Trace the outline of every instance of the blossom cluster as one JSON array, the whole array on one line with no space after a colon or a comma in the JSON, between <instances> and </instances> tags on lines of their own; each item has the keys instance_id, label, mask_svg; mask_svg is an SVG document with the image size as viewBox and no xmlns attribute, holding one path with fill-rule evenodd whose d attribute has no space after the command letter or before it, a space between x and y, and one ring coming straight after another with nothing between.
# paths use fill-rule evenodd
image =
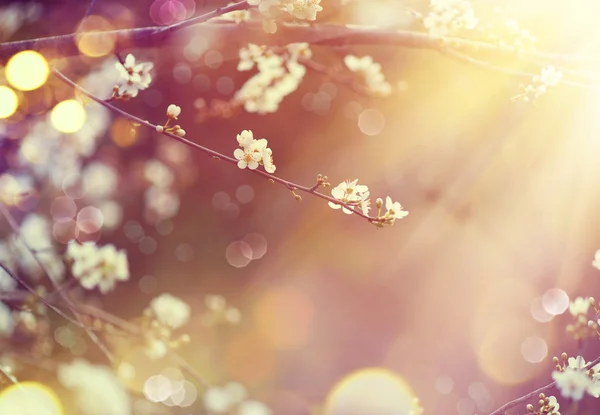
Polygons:
<instances>
[{"instance_id":1,"label":"blossom cluster","mask_svg":"<svg viewBox=\"0 0 600 415\"><path fill-rule=\"evenodd\" d=\"M245 169L246 167L252 170L257 168L259 165L263 165L265 169L268 173L274 173L277 167L273 164L272 151L268 146L268 141L263 138L258 140L254 139L252 131L248 130L244 130L236 136L239 144L239 148L234 151L234 156L238 161L237 165L241 169Z\"/></svg>"},{"instance_id":2,"label":"blossom cluster","mask_svg":"<svg viewBox=\"0 0 600 415\"><path fill-rule=\"evenodd\" d=\"M93 243L80 244L72 241L68 246L65 257L72 262L71 267L71 272L74 278L76 278L84 288L90 290L98 287L100 292L104 294L114 289L117 281L125 281L129 279L129 273L127 257L125 251L116 249L114 245L110 244L99 247Z\"/></svg>"},{"instance_id":3,"label":"blossom cluster","mask_svg":"<svg viewBox=\"0 0 600 415\"><path fill-rule=\"evenodd\" d=\"M431 0L429 13L423 18L423 26L427 29L430 36L440 38L452 35L462 30L473 30L479 25L479 20L475 14L471 4L468 0Z\"/></svg>"},{"instance_id":4,"label":"blossom cluster","mask_svg":"<svg viewBox=\"0 0 600 415\"><path fill-rule=\"evenodd\" d=\"M538 98L542 95L548 92L548 89L554 87L559 84L563 76L563 74L553 66L547 66L542 69L540 74L533 77L531 84L523 86L524 92L513 99L520 99L527 101Z\"/></svg>"},{"instance_id":5,"label":"blossom cluster","mask_svg":"<svg viewBox=\"0 0 600 415\"><path fill-rule=\"evenodd\" d=\"M385 77L381 71L381 65L373 60L371 56L358 57L353 55L346 55L344 59L345 65L353 72L360 74L364 79L369 92L378 96L387 96L391 94L392 88L390 84L386 82Z\"/></svg>"},{"instance_id":6,"label":"blossom cluster","mask_svg":"<svg viewBox=\"0 0 600 415\"><path fill-rule=\"evenodd\" d=\"M560 415L559 411L560 407L555 396L550 396L546 397L542 392L539 396L538 407L537 411L534 406L530 404L526 406L529 412L529 413L537 415Z\"/></svg>"},{"instance_id":7,"label":"blossom cluster","mask_svg":"<svg viewBox=\"0 0 600 415\"><path fill-rule=\"evenodd\" d=\"M172 339L172 331L181 328L189 322L191 315L191 307L186 302L179 298L168 293L163 293L151 301L149 306L144 310L144 314L147 319L148 330L145 332L146 344L145 351L146 355L152 359L159 359L165 356L169 349L176 348L189 341L189 336L185 333L177 339Z\"/></svg>"},{"instance_id":8,"label":"blossom cluster","mask_svg":"<svg viewBox=\"0 0 600 415\"><path fill-rule=\"evenodd\" d=\"M131 415L131 404L129 395L125 387L118 379L110 368L102 366L93 365L84 360L78 359L70 363L61 365L58 370L58 378L62 386L74 392L75 402L80 412L89 415Z\"/></svg>"},{"instance_id":9,"label":"blossom cluster","mask_svg":"<svg viewBox=\"0 0 600 415\"><path fill-rule=\"evenodd\" d=\"M258 11L264 16L263 25L263 30L267 33L275 33L277 29L276 19L281 19L285 17L291 17L295 19L312 21L316 20L317 13L323 10L320 4L322 0L248 0L248 4L258 7Z\"/></svg>"},{"instance_id":10,"label":"blossom cluster","mask_svg":"<svg viewBox=\"0 0 600 415\"><path fill-rule=\"evenodd\" d=\"M352 181L347 180L332 188L331 193L332 197L341 203L328 202L329 206L334 209L342 209L343 213L350 214L354 213L354 209L358 209L367 217L371 208L371 200L369 199L370 193L367 185L358 185L358 178ZM393 225L396 219L401 219L408 215L399 202L393 202L391 198L387 195L385 203L386 211L382 214L383 201L380 197L376 201L376 205L378 209L378 214L374 223L380 225L386 224Z\"/></svg>"},{"instance_id":11,"label":"blossom cluster","mask_svg":"<svg viewBox=\"0 0 600 415\"><path fill-rule=\"evenodd\" d=\"M588 369L590 362L586 363L583 357L579 356L575 358L571 357L567 359L567 355L563 352L561 365L558 358L553 358L557 369L551 374L556 383L557 387L560 391L562 396L577 401L582 399L585 393L587 393L597 398L600 397L600 363Z\"/></svg>"},{"instance_id":12,"label":"blossom cluster","mask_svg":"<svg viewBox=\"0 0 600 415\"><path fill-rule=\"evenodd\" d=\"M116 67L120 77L119 81L113 90L113 99L122 99L124 100L136 97L139 91L148 88L152 80L150 72L153 68L153 64L148 62L136 63L136 59L132 54L128 54L123 62L117 62Z\"/></svg>"},{"instance_id":13,"label":"blossom cluster","mask_svg":"<svg viewBox=\"0 0 600 415\"><path fill-rule=\"evenodd\" d=\"M242 103L246 111L260 114L276 112L283 98L296 90L306 73L306 67L298 61L302 58L310 58L313 54L306 43L289 44L283 53L277 53L263 46L249 44L247 48L241 48L239 52L240 61L238 65L238 71L248 71L256 66L259 72L249 79L245 83L235 95L235 100Z\"/></svg>"}]
</instances>

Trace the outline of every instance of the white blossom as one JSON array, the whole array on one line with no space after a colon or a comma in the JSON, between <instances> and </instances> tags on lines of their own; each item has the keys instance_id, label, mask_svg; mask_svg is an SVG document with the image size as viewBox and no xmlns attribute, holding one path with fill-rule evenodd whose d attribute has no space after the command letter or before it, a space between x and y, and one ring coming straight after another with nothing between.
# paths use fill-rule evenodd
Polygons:
<instances>
[{"instance_id":1,"label":"white blossom","mask_svg":"<svg viewBox=\"0 0 600 415\"><path fill-rule=\"evenodd\" d=\"M242 71L251 70L255 64L259 72L248 80L236 94L236 100L243 103L246 111L253 113L272 113L277 111L284 97L295 91L306 73L306 67L297 61L299 57L309 57L311 52L306 43L292 44L287 46L287 51L280 55L268 50L263 46L251 44L240 50L240 61L237 68Z\"/></svg>"},{"instance_id":2,"label":"white blossom","mask_svg":"<svg viewBox=\"0 0 600 415\"><path fill-rule=\"evenodd\" d=\"M61 384L75 393L75 401L82 415L130 415L131 411L130 398L125 388L114 374L112 370L107 367L93 365L83 360L78 359L69 364L61 365L58 370L58 378Z\"/></svg>"},{"instance_id":3,"label":"white blossom","mask_svg":"<svg viewBox=\"0 0 600 415\"><path fill-rule=\"evenodd\" d=\"M74 243L70 243L67 248L66 257L72 261L71 271L74 277L79 280L82 287L92 290L96 287L104 294L114 289L117 281L125 281L129 279L129 272L127 258L125 251L116 249L114 245L110 244L99 247L95 244L91 243L82 244Z\"/></svg>"},{"instance_id":4,"label":"white blossom","mask_svg":"<svg viewBox=\"0 0 600 415\"><path fill-rule=\"evenodd\" d=\"M588 388L592 385L592 381L585 371L575 369L568 367L563 371L554 371L552 375L562 396L566 398L570 398L576 401L581 400Z\"/></svg>"},{"instance_id":5,"label":"white blossom","mask_svg":"<svg viewBox=\"0 0 600 415\"><path fill-rule=\"evenodd\" d=\"M332 188L331 193L332 197L346 204L362 207L368 205L367 202L369 195L368 186L364 185L357 185L358 179L353 181L347 180ZM352 214L353 211L338 204L332 202L328 202L329 206L334 209L338 209L342 208L342 211L347 214Z\"/></svg>"},{"instance_id":6,"label":"white blossom","mask_svg":"<svg viewBox=\"0 0 600 415\"><path fill-rule=\"evenodd\" d=\"M240 323L242 316L240 310L227 304L226 299L220 295L207 295L205 298L205 304L208 309L208 313L203 316L202 321L204 325L211 326L222 322L234 325Z\"/></svg>"},{"instance_id":7,"label":"white blossom","mask_svg":"<svg viewBox=\"0 0 600 415\"><path fill-rule=\"evenodd\" d=\"M118 177L117 173L113 167L101 162L92 162L85 167L82 176L82 182L87 196L96 199L102 199L111 196L115 190L118 182Z\"/></svg>"},{"instance_id":8,"label":"white blossom","mask_svg":"<svg viewBox=\"0 0 600 415\"><path fill-rule=\"evenodd\" d=\"M595 268L600 269L600 249L595 252L594 259L592 262L592 264Z\"/></svg>"},{"instance_id":9,"label":"white blossom","mask_svg":"<svg viewBox=\"0 0 600 415\"><path fill-rule=\"evenodd\" d=\"M172 119L177 119L181 112L181 108L179 106L172 104L170 104L167 109L167 116Z\"/></svg>"},{"instance_id":10,"label":"white blossom","mask_svg":"<svg viewBox=\"0 0 600 415\"><path fill-rule=\"evenodd\" d=\"M147 161L144 166L144 177L154 185L161 188L169 187L173 183L175 178L173 173L169 167L161 161L156 159L152 159Z\"/></svg>"},{"instance_id":11,"label":"white blossom","mask_svg":"<svg viewBox=\"0 0 600 415\"><path fill-rule=\"evenodd\" d=\"M371 56L358 57L353 55L346 55L344 59L345 65L353 72L359 73L364 79L369 91L375 95L382 96L388 96L392 91L392 86L386 81L381 69L381 65L373 60Z\"/></svg>"},{"instance_id":12,"label":"white blossom","mask_svg":"<svg viewBox=\"0 0 600 415\"><path fill-rule=\"evenodd\" d=\"M268 141L263 138L257 140L253 138L252 132L248 130L245 130L236 136L240 147L234 151L234 156L238 161L237 165L240 169L244 169L247 167L252 170L257 168L261 163L268 173L274 173L277 167L273 164L272 151L268 146Z\"/></svg>"},{"instance_id":13,"label":"white blossom","mask_svg":"<svg viewBox=\"0 0 600 415\"><path fill-rule=\"evenodd\" d=\"M160 323L173 329L176 329L181 327L188 323L191 313L191 309L189 305L179 298L167 293L164 293L152 300L149 307L153 314Z\"/></svg>"},{"instance_id":14,"label":"white blossom","mask_svg":"<svg viewBox=\"0 0 600 415\"><path fill-rule=\"evenodd\" d=\"M126 96L132 98L136 97L139 90L147 89L152 80L150 73L153 67L152 63L136 63L136 59L132 54L128 54L125 59L124 63L117 62L116 67L119 73L120 77L118 85L118 92L120 96Z\"/></svg>"},{"instance_id":15,"label":"white blossom","mask_svg":"<svg viewBox=\"0 0 600 415\"><path fill-rule=\"evenodd\" d=\"M267 33L275 33L277 29L275 19L287 15L299 20L304 20L315 21L318 12L324 10L320 4L322 0L249 0L248 3L253 6L258 6L258 11L263 15L263 30Z\"/></svg>"},{"instance_id":16,"label":"white blossom","mask_svg":"<svg viewBox=\"0 0 600 415\"><path fill-rule=\"evenodd\" d=\"M588 311L590 304L589 298L587 298L577 297L575 300L570 302L569 307L569 312L574 316L582 315L586 315Z\"/></svg>"},{"instance_id":17,"label":"white blossom","mask_svg":"<svg viewBox=\"0 0 600 415\"><path fill-rule=\"evenodd\" d=\"M474 30L479 24L479 20L475 15L470 2L466 0L431 0L430 5L430 10L423 20L423 25L428 31L430 36L437 38L455 34L461 30Z\"/></svg>"},{"instance_id":18,"label":"white blossom","mask_svg":"<svg viewBox=\"0 0 600 415\"><path fill-rule=\"evenodd\" d=\"M401 219L406 216L407 216L409 212L403 210L403 208L399 202L393 202L391 198L387 195L385 205L387 210L386 212L386 216L392 217L396 219Z\"/></svg>"}]
</instances>

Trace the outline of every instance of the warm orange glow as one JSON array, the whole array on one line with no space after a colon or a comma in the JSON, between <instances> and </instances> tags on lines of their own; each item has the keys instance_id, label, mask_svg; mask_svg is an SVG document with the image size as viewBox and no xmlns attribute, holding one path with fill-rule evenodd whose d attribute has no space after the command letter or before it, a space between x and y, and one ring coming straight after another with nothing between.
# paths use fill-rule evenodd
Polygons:
<instances>
[{"instance_id":1,"label":"warm orange glow","mask_svg":"<svg viewBox=\"0 0 600 415\"><path fill-rule=\"evenodd\" d=\"M225 348L225 369L228 377L237 381L250 384L265 381L274 375L276 366L276 356L274 352L267 347L257 335L249 331L232 337L229 343Z\"/></svg>"},{"instance_id":2,"label":"warm orange glow","mask_svg":"<svg viewBox=\"0 0 600 415\"><path fill-rule=\"evenodd\" d=\"M305 345L310 334L315 316L314 307L307 295L297 289L289 288L276 288L268 291L259 298L254 310L254 318L258 333L264 338L266 343L276 349L293 349Z\"/></svg>"},{"instance_id":3,"label":"warm orange glow","mask_svg":"<svg viewBox=\"0 0 600 415\"><path fill-rule=\"evenodd\" d=\"M112 122L110 131L111 133L111 137L114 143L121 147L128 147L132 145L137 141L138 137L138 130L134 127L130 121L124 118L118 118Z\"/></svg>"},{"instance_id":4,"label":"warm orange glow","mask_svg":"<svg viewBox=\"0 0 600 415\"><path fill-rule=\"evenodd\" d=\"M95 15L92 15L85 18L81 23L79 31L80 33L77 37L77 45L81 53L89 57L100 57L105 56L113 52L116 39L115 34L104 34L98 37L97 33L109 31L114 29L112 25L103 17Z\"/></svg>"},{"instance_id":5,"label":"warm orange glow","mask_svg":"<svg viewBox=\"0 0 600 415\"><path fill-rule=\"evenodd\" d=\"M328 415L362 415L367 414L388 415L409 414L415 405L413 392L408 384L398 375L386 369L380 368L368 368L349 374L334 387L327 398L324 413Z\"/></svg>"}]
</instances>

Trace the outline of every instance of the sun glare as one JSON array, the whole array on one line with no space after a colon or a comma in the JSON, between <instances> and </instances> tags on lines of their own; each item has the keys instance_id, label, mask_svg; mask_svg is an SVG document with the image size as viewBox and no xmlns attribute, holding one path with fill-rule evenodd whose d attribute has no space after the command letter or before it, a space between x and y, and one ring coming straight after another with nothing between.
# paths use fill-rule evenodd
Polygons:
<instances>
[{"instance_id":1,"label":"sun glare","mask_svg":"<svg viewBox=\"0 0 600 415\"><path fill-rule=\"evenodd\" d=\"M7 81L15 88L24 91L30 91L41 87L47 80L49 73L49 66L45 58L38 52L27 50L18 53L11 57L6 66L5 73Z\"/></svg>"}]
</instances>

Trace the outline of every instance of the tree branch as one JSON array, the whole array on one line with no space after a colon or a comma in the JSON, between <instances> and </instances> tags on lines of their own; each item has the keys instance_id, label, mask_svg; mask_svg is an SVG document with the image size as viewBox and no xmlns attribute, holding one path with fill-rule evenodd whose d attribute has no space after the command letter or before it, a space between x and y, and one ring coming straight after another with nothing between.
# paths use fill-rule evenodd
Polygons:
<instances>
[{"instance_id":1,"label":"tree branch","mask_svg":"<svg viewBox=\"0 0 600 415\"><path fill-rule=\"evenodd\" d=\"M265 178L273 182L279 183L294 193L296 190L316 196L327 201L341 206L349 210L372 223L385 223L384 219L377 218L366 215L352 205L348 204L319 192L312 186L303 186L283 179L258 169L251 170L247 169L249 171ZM96 102L114 112L136 123L156 131L156 125L131 114L94 95L77 84L61 72L55 68L52 68L53 74L67 84ZM235 165L237 167L238 160L234 158L205 147L187 139L165 131L160 133L193 148L201 151L218 160L222 160Z\"/></svg>"},{"instance_id":2,"label":"tree branch","mask_svg":"<svg viewBox=\"0 0 600 415\"><path fill-rule=\"evenodd\" d=\"M291 43L305 42L315 45L333 46L382 45L397 46L414 49L427 49L441 51L449 47L472 51L492 53L496 55L517 57L521 56L547 61L567 63L600 63L600 57L576 55L565 55L535 51L527 52L516 52L511 48L490 43L459 38L446 38L442 39L431 37L426 33L415 31L372 29L328 24L310 25L288 25L280 24L275 35L265 34L260 22L249 22L235 23L226 21L205 23L209 19L225 12L243 9L239 2L227 8L223 8L184 22L174 28L157 26L140 28L88 33L88 39L92 42L99 42L108 37L115 37L115 51L119 52L131 48L142 48L166 45L176 40L173 34L180 31L193 35L215 39L279 46ZM33 50L60 56L73 56L79 54L75 37L82 34L68 34L59 36L11 42L0 44L0 59L6 59L18 52L25 50Z\"/></svg>"}]
</instances>

